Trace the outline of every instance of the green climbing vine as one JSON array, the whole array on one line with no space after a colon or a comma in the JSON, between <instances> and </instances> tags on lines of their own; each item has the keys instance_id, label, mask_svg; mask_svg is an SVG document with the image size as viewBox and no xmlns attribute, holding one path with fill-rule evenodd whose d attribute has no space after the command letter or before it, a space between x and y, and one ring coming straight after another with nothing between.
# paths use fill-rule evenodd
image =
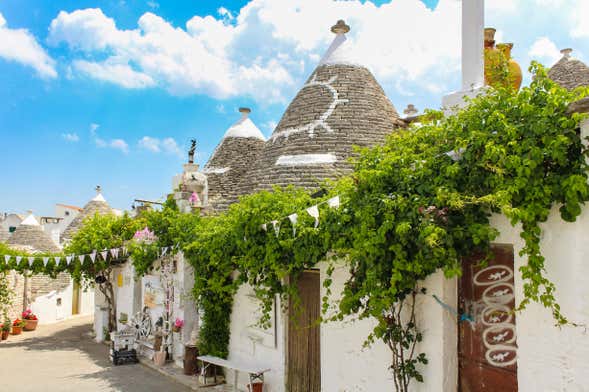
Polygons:
<instances>
[{"instance_id":1,"label":"green climbing vine","mask_svg":"<svg viewBox=\"0 0 589 392\"><path fill-rule=\"evenodd\" d=\"M212 216L180 213L171 199L160 211L147 211L135 218L97 217L88 221L65 252L85 252L128 244L137 274L147 273L152 267L160 248L179 245L195 272L194 294L202 316L200 349L202 353L226 357L228 352L231 313L234 295L242 285L249 284L260 301L262 313L261 325L268 324L275 299L280 297L282 305L297 303L297 277L305 270L327 260L327 275L324 280L323 321L341 320L351 316L374 319L378 322L365 342L371 344L381 341L391 349L391 368L397 390L407 391L412 380L423 381L421 370L428 360L418 349L423 336L415 317L416 297L424 294L423 280L441 269L447 278L460 275L462 260L476 253L489 255L490 244L499 234L489 221L492 214L504 214L519 230L524 246L520 253L528 262L520 268L524 295L517 308L522 311L531 301L540 303L550 310L557 324L568 323L557 302L554 284L546 277L545 260L540 249L541 225L556 207L564 221L574 221L589 198L586 158L588 154L579 133L581 114L567 114L569 104L589 94L588 88L569 92L553 83L539 64L532 63L533 82L518 93L509 88L489 89L484 95L472 100L468 107L449 117L433 110L423 117L420 125L394 132L382 146L359 150L354 162L355 172L313 195L296 188L275 189L245 196L225 213ZM333 264L328 260L336 258L348 269L349 275L333 309L330 305ZM339 194L342 203L340 208L322 208L319 228L304 209ZM43 269L37 258L33 269L57 274L62 268L81 276L91 276L109 267L98 264L92 272L77 265ZM154 236L147 242L132 242L133 234L145 228ZM293 225L285 216L299 211L298 221ZM16 266L0 264L0 271Z\"/></svg>"},{"instance_id":2,"label":"green climbing vine","mask_svg":"<svg viewBox=\"0 0 589 392\"><path fill-rule=\"evenodd\" d=\"M268 317L274 296L285 298L296 294L296 278L301 271L326 258L330 251L344 256L350 272L336 312L328 319L335 320L354 315L379 321L366 342L384 341L392 350L392 368L398 390L408 390L411 380L423 381L419 366L428 363L425 354L416 351L422 335L413 318L402 308L411 309L424 279L440 269L450 278L461 273L461 259L476 253L489 254L489 245L499 235L488 219L494 213L502 213L518 226L525 245L521 253L529 262L521 268L525 294L518 307L521 311L532 300L550 309L558 325L568 322L556 301L554 285L546 278L544 260L539 247L542 224L555 206L559 206L562 219L572 221L580 214L582 204L588 199L586 152L578 131L581 115L566 113L569 104L587 94L587 90L567 91L550 81L541 65L532 64L533 82L519 92L501 88L489 90L485 95L473 100L467 108L447 117L439 112L429 112L420 126L394 132L383 146L361 150L352 175L339 181L329 192L340 195L344 208L322 210L322 224L315 230L310 218L301 214L294 237L289 220L281 220L278 235L270 225L264 232L259 226L318 202L298 189L277 189L245 197L225 214L205 219L195 242L187 248L187 254L196 271L195 293L202 301L205 295L214 321L204 325L205 336L224 337L212 351L227 354L231 299L240 284L251 284L262 304L263 318ZM326 290L332 280L328 277L325 281Z\"/></svg>"}]
</instances>

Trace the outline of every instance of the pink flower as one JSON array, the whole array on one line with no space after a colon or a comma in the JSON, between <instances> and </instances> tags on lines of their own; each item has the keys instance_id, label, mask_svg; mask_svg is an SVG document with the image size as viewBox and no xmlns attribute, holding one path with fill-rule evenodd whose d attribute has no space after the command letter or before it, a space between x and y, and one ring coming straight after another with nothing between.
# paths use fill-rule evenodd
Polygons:
<instances>
[{"instance_id":1,"label":"pink flower","mask_svg":"<svg viewBox=\"0 0 589 392\"><path fill-rule=\"evenodd\" d=\"M142 230L139 230L134 234L133 239L138 241L141 242L154 242L157 238L154 232L150 231L148 227L146 227Z\"/></svg>"},{"instance_id":2,"label":"pink flower","mask_svg":"<svg viewBox=\"0 0 589 392\"><path fill-rule=\"evenodd\" d=\"M195 192L193 192L189 199L189 202L193 205L201 204L200 203L200 199L197 193Z\"/></svg>"},{"instance_id":3,"label":"pink flower","mask_svg":"<svg viewBox=\"0 0 589 392\"><path fill-rule=\"evenodd\" d=\"M174 325L176 328L180 328L184 325L184 321L182 319L178 318L176 318L175 321Z\"/></svg>"}]
</instances>

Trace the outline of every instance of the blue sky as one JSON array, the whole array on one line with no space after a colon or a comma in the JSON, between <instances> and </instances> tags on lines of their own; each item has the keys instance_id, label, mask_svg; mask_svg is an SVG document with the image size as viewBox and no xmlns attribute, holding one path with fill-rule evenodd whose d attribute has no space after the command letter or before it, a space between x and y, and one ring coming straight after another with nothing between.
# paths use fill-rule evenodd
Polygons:
<instances>
[{"instance_id":1,"label":"blue sky","mask_svg":"<svg viewBox=\"0 0 589 392\"><path fill-rule=\"evenodd\" d=\"M199 163L204 163L228 127L238 118L237 107L251 106L253 121L269 136L289 102L320 59L332 37L329 28L337 19L344 18L351 26L350 40L400 113L411 102L421 109L438 107L444 94L459 88L460 40L460 2L456 0L329 1L323 0L182 1L104 0L0 0L0 185L0 211L34 210L38 214L51 214L54 202L83 205L93 196L94 185L101 184L106 198L115 208L129 208L133 198L159 198L170 191L171 176L180 171L190 137L199 140ZM486 25L498 28L498 41L515 42L514 56L525 69L533 57L550 66L559 57L558 48L573 47L575 56L584 60L589 56L589 28L581 16L589 14L589 2L582 0L487 0Z\"/></svg>"}]
</instances>

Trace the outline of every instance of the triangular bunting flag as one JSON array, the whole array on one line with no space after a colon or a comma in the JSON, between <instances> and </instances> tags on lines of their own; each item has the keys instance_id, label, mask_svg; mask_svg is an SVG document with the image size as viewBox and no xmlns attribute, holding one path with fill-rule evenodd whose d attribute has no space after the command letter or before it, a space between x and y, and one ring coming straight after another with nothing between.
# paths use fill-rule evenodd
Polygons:
<instances>
[{"instance_id":1,"label":"triangular bunting flag","mask_svg":"<svg viewBox=\"0 0 589 392\"><path fill-rule=\"evenodd\" d=\"M94 251L90 254L89 255L92 262L94 263L97 255L97 251L96 250L92 250Z\"/></svg>"},{"instance_id":2,"label":"triangular bunting flag","mask_svg":"<svg viewBox=\"0 0 589 392\"><path fill-rule=\"evenodd\" d=\"M35 257L29 256L28 258L28 262L29 266L32 266L33 262L34 264Z\"/></svg>"},{"instance_id":3,"label":"triangular bunting flag","mask_svg":"<svg viewBox=\"0 0 589 392\"><path fill-rule=\"evenodd\" d=\"M22 256L16 256L16 264L18 265L22 259Z\"/></svg>"},{"instance_id":4,"label":"triangular bunting flag","mask_svg":"<svg viewBox=\"0 0 589 392\"><path fill-rule=\"evenodd\" d=\"M280 230L280 226L278 220L274 220L270 222L272 223L275 233L275 235L278 237Z\"/></svg>"},{"instance_id":5,"label":"triangular bunting flag","mask_svg":"<svg viewBox=\"0 0 589 392\"><path fill-rule=\"evenodd\" d=\"M125 256L127 255L127 249L124 245L121 249L122 249L122 253L124 257Z\"/></svg>"},{"instance_id":6,"label":"triangular bunting flag","mask_svg":"<svg viewBox=\"0 0 589 392\"><path fill-rule=\"evenodd\" d=\"M261 228L265 231L267 231L267 224L265 223L261 225Z\"/></svg>"},{"instance_id":7,"label":"triangular bunting flag","mask_svg":"<svg viewBox=\"0 0 589 392\"><path fill-rule=\"evenodd\" d=\"M464 148L460 148L457 150L453 150L445 153L445 155L446 155L456 162L462 159L462 154L463 154L465 150Z\"/></svg>"},{"instance_id":8,"label":"triangular bunting flag","mask_svg":"<svg viewBox=\"0 0 589 392\"><path fill-rule=\"evenodd\" d=\"M317 205L316 205L306 209L306 212L315 219L315 223L314 227L317 228L319 224L319 210Z\"/></svg>"},{"instance_id":9,"label":"triangular bunting flag","mask_svg":"<svg viewBox=\"0 0 589 392\"><path fill-rule=\"evenodd\" d=\"M298 218L298 214L296 213L294 213L288 216L288 217L292 224L293 233L293 237L296 236L296 225Z\"/></svg>"},{"instance_id":10,"label":"triangular bunting flag","mask_svg":"<svg viewBox=\"0 0 589 392\"><path fill-rule=\"evenodd\" d=\"M103 260L106 261L107 261L108 251L109 250L105 250L105 251L100 252L100 254Z\"/></svg>"},{"instance_id":11,"label":"triangular bunting flag","mask_svg":"<svg viewBox=\"0 0 589 392\"><path fill-rule=\"evenodd\" d=\"M44 257L42 258L43 262L43 265L46 266L47 266L48 260L49 262L49 257Z\"/></svg>"},{"instance_id":12,"label":"triangular bunting flag","mask_svg":"<svg viewBox=\"0 0 589 392\"><path fill-rule=\"evenodd\" d=\"M56 256L58 257L54 257L54 261L56 266L59 265L61 258L62 257Z\"/></svg>"},{"instance_id":13,"label":"triangular bunting flag","mask_svg":"<svg viewBox=\"0 0 589 392\"><path fill-rule=\"evenodd\" d=\"M110 249L110 253L112 258L117 259L119 254L119 248L112 248L114 249Z\"/></svg>"},{"instance_id":14,"label":"triangular bunting flag","mask_svg":"<svg viewBox=\"0 0 589 392\"><path fill-rule=\"evenodd\" d=\"M84 263L85 255L79 255L78 258L81 264L83 264Z\"/></svg>"},{"instance_id":15,"label":"triangular bunting flag","mask_svg":"<svg viewBox=\"0 0 589 392\"><path fill-rule=\"evenodd\" d=\"M340 198L339 196L335 196L327 201L328 206L332 208L339 208L340 204Z\"/></svg>"},{"instance_id":16,"label":"triangular bunting flag","mask_svg":"<svg viewBox=\"0 0 589 392\"><path fill-rule=\"evenodd\" d=\"M5 255L4 257L6 265L7 264L8 264L11 258L11 255Z\"/></svg>"},{"instance_id":17,"label":"triangular bunting flag","mask_svg":"<svg viewBox=\"0 0 589 392\"><path fill-rule=\"evenodd\" d=\"M68 255L70 256L66 256L66 263L68 266L71 262L74 256L72 255Z\"/></svg>"}]
</instances>

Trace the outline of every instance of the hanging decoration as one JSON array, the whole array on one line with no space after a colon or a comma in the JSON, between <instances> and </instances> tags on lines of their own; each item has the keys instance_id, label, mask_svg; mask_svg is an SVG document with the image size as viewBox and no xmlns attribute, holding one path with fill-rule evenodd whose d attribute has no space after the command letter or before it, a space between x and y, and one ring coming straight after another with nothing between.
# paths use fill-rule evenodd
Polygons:
<instances>
[{"instance_id":1,"label":"hanging decoration","mask_svg":"<svg viewBox=\"0 0 589 392\"><path fill-rule=\"evenodd\" d=\"M315 219L315 223L314 226L316 229L319 225L319 212L318 205L314 205L314 206L307 208L306 210L309 215Z\"/></svg>"},{"instance_id":2,"label":"hanging decoration","mask_svg":"<svg viewBox=\"0 0 589 392\"><path fill-rule=\"evenodd\" d=\"M288 217L291 222L293 231L293 237L296 236L296 225L298 218L298 214L296 213L294 213L288 216Z\"/></svg>"}]
</instances>

